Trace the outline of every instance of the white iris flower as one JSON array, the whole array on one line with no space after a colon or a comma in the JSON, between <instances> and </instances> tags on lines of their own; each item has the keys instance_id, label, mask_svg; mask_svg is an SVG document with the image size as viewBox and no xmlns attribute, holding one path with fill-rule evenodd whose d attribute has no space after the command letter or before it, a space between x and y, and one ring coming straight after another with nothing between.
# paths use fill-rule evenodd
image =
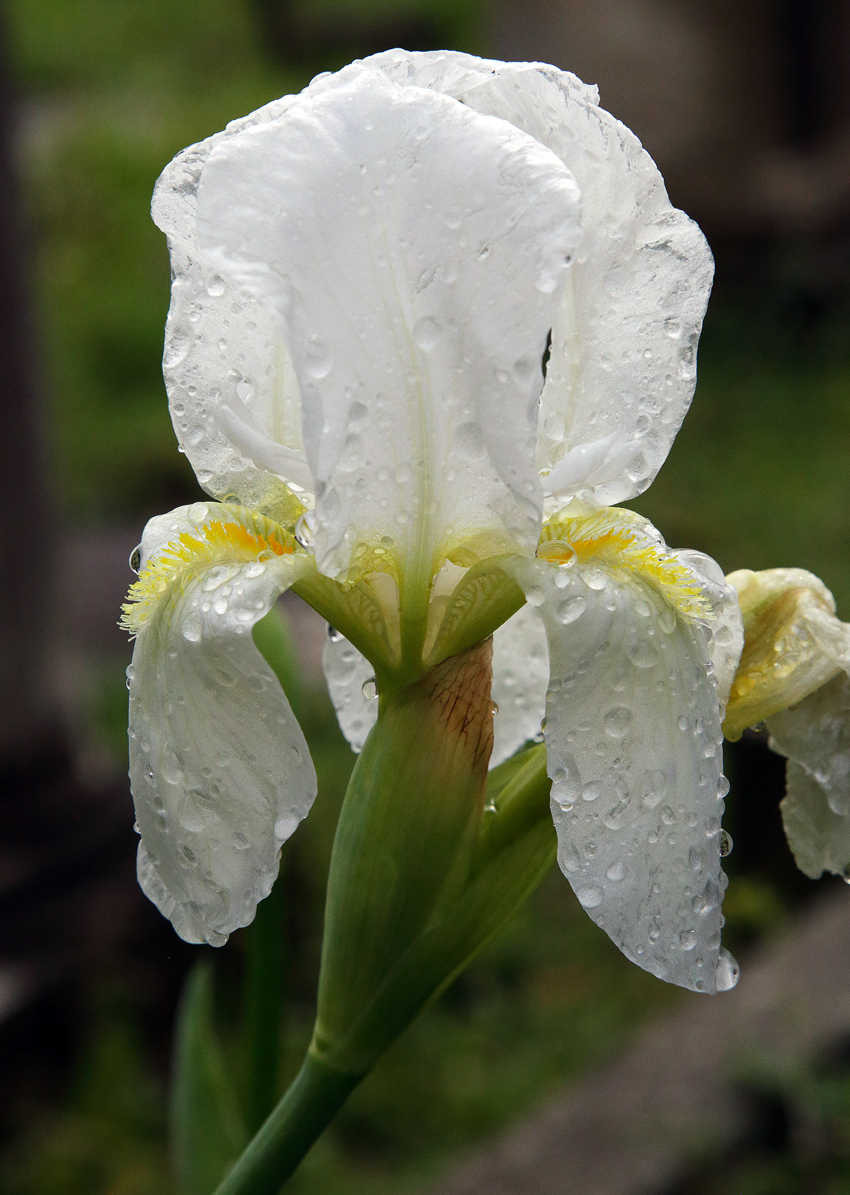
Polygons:
<instances>
[{"instance_id":1,"label":"white iris flower","mask_svg":"<svg viewBox=\"0 0 850 1195\"><path fill-rule=\"evenodd\" d=\"M131 774L141 835L139 873L143 888L186 940L217 943L250 920L275 879L282 845L311 806L317 782L303 736L250 631L282 591L292 586L333 624L324 663L343 732L359 750L387 697L444 659L493 634L494 764L544 734L560 864L584 907L632 961L668 980L708 993L733 986L738 971L721 945L722 712L743 642L737 601L716 563L699 553L672 551L644 518L613 506L645 491L665 458L693 395L697 341L712 279L712 257L698 228L669 202L660 174L633 134L597 105L597 91L553 67L485 61L459 54L391 52L358 62L266 107L179 155L159 180L152 211L168 237L175 276L163 364L175 430L210 500L149 522L125 623L137 635L131 679Z\"/></svg>"}]
</instances>

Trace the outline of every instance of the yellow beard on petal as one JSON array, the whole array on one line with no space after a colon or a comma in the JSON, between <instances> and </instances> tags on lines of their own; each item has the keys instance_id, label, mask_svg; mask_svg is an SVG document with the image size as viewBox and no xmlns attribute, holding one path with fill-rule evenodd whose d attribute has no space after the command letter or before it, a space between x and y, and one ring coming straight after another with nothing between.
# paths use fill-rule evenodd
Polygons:
<instances>
[{"instance_id":1,"label":"yellow beard on petal","mask_svg":"<svg viewBox=\"0 0 850 1195\"><path fill-rule=\"evenodd\" d=\"M295 541L283 528L264 516L237 508L232 516L240 521L226 522L215 520L200 526L194 534L184 532L153 555L129 591L127 601L123 606L119 625L134 635L149 621L176 588L181 592L187 583L211 567L224 564L241 564L271 556L281 556L294 553L296 549Z\"/></svg>"},{"instance_id":2,"label":"yellow beard on petal","mask_svg":"<svg viewBox=\"0 0 850 1195\"><path fill-rule=\"evenodd\" d=\"M543 527L537 557L555 564L568 565L574 561L582 565L597 565L641 577L662 594L667 602L686 618L699 620L710 614L710 607L703 593L703 580L662 543L647 532L645 520L632 512L617 508L608 508L588 514L569 517L555 517Z\"/></svg>"}]
</instances>

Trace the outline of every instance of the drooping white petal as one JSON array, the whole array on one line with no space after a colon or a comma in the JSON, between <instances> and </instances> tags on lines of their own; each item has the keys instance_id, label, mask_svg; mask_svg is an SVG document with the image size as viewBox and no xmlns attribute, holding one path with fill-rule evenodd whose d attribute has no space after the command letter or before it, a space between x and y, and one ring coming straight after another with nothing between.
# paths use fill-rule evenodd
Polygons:
<instances>
[{"instance_id":1,"label":"drooping white petal","mask_svg":"<svg viewBox=\"0 0 850 1195\"><path fill-rule=\"evenodd\" d=\"M537 458L540 469L551 471L545 481L549 509L557 509L577 494L602 506L627 500L645 490L662 464L689 405L696 379L696 347L714 270L710 251L697 225L670 204L659 171L632 132L598 105L598 94L574 76L550 66L489 61L447 51L418 54L395 50L367 59L362 69L382 69L392 78L445 92L480 112L506 119L554 151L574 174L582 194L582 240L561 297L542 400Z\"/></svg>"},{"instance_id":2,"label":"drooping white petal","mask_svg":"<svg viewBox=\"0 0 850 1195\"><path fill-rule=\"evenodd\" d=\"M578 233L579 196L571 174L555 154L517 129L435 92L395 85L378 72L362 70L336 86L309 91L280 117L217 143L208 156L198 190L198 241L223 278L274 314L274 336L290 350L301 391L303 439L316 491L315 543L319 568L333 575L348 567L361 542L382 543L408 571L429 572L444 551L485 554L534 546L543 499L534 461L542 356Z\"/></svg>"},{"instance_id":3,"label":"drooping white petal","mask_svg":"<svg viewBox=\"0 0 850 1195\"><path fill-rule=\"evenodd\" d=\"M491 695L497 711L494 717L494 744L490 762L491 768L507 759L526 742L539 734L544 716L549 675L548 647L545 628L538 612L533 606L526 605L494 632L493 639L493 676Z\"/></svg>"},{"instance_id":4,"label":"drooping white petal","mask_svg":"<svg viewBox=\"0 0 850 1195\"><path fill-rule=\"evenodd\" d=\"M744 644L743 619L734 586L727 581L720 566L706 554L694 551L679 551L677 558L694 570L703 579L702 594L711 611L706 624L709 635L709 647L711 663L717 686L717 694L722 714L727 704Z\"/></svg>"},{"instance_id":5,"label":"drooping white petal","mask_svg":"<svg viewBox=\"0 0 850 1195\"><path fill-rule=\"evenodd\" d=\"M373 696L368 682L374 682L374 669L369 660L338 632L332 631L323 647L322 662L330 697L335 710L341 731L355 753L360 753L378 716L377 688Z\"/></svg>"},{"instance_id":6,"label":"drooping white petal","mask_svg":"<svg viewBox=\"0 0 850 1195\"><path fill-rule=\"evenodd\" d=\"M633 962L663 978L698 991L712 992L732 986L737 975L729 954L720 950L721 902L725 884L719 853L720 822L727 785L722 773L720 709L711 662L707 627L682 614L655 577L601 562L559 568L541 560L520 567L516 574L545 621L549 643L550 673L545 736L560 865L585 909Z\"/></svg>"},{"instance_id":7,"label":"drooping white petal","mask_svg":"<svg viewBox=\"0 0 850 1195\"><path fill-rule=\"evenodd\" d=\"M801 765L789 758L786 773L786 795L780 806L785 832L798 867L812 879L817 879L825 871L846 877L850 876L850 816L837 814L827 798L827 790Z\"/></svg>"},{"instance_id":8,"label":"drooping white petal","mask_svg":"<svg viewBox=\"0 0 850 1195\"><path fill-rule=\"evenodd\" d=\"M277 596L313 565L302 556L287 553L271 534L269 521L236 514L233 509L200 503L151 521L142 542L143 570L126 617L137 633L130 678L130 775L140 833L138 876L144 890L186 941L221 945L231 931L252 921L258 901L267 896L277 874L281 846L310 808L316 792L316 778L304 737L276 678L253 643L251 627L267 613Z\"/></svg>"},{"instance_id":9,"label":"drooping white petal","mask_svg":"<svg viewBox=\"0 0 850 1195\"><path fill-rule=\"evenodd\" d=\"M795 706L767 719L771 747L803 769L819 787L829 807L837 816L850 818L850 674L842 672Z\"/></svg>"}]
</instances>

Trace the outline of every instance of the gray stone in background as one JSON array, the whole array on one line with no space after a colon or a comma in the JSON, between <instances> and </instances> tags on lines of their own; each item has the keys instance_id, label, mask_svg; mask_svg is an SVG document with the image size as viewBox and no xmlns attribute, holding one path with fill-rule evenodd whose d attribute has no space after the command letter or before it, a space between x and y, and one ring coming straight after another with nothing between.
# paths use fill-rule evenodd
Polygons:
<instances>
[{"instance_id":1,"label":"gray stone in background","mask_svg":"<svg viewBox=\"0 0 850 1195\"><path fill-rule=\"evenodd\" d=\"M434 1195L644 1195L663 1190L700 1160L741 1140L750 1128L751 1109L737 1081L766 1071L787 1073L850 1034L850 893L838 884L806 908L790 929L745 962L737 989L715 997L684 995L679 1010L642 1030L630 1049L618 1060L571 1087L517 1127L449 1173L427 1190Z\"/></svg>"}]
</instances>

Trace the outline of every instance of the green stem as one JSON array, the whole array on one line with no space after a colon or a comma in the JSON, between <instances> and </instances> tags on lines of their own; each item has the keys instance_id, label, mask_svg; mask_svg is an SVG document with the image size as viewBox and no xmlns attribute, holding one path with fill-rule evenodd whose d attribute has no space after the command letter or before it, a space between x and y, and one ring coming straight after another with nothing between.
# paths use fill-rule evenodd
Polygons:
<instances>
[{"instance_id":1,"label":"green stem","mask_svg":"<svg viewBox=\"0 0 850 1195\"><path fill-rule=\"evenodd\" d=\"M276 1195L363 1076L346 1074L331 1070L308 1053L301 1069L287 1092L213 1195Z\"/></svg>"},{"instance_id":2,"label":"green stem","mask_svg":"<svg viewBox=\"0 0 850 1195\"><path fill-rule=\"evenodd\" d=\"M245 1017L249 1079L247 1119L250 1131L255 1132L269 1115L276 1101L279 1052L280 1020L283 997L283 893L279 878L268 898L258 905L256 916L248 934Z\"/></svg>"}]
</instances>

